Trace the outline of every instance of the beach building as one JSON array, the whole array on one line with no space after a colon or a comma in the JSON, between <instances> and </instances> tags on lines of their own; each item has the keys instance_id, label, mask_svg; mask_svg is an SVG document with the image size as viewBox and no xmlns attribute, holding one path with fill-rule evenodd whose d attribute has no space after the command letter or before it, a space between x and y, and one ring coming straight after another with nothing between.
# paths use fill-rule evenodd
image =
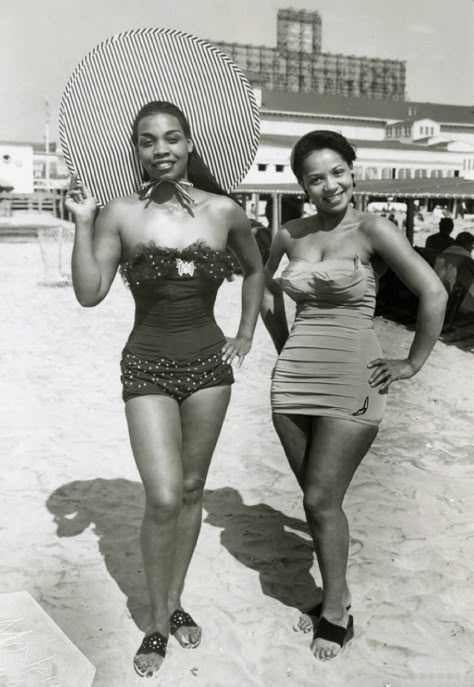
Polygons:
<instances>
[{"instance_id":1,"label":"beach building","mask_svg":"<svg viewBox=\"0 0 474 687\"><path fill-rule=\"evenodd\" d=\"M34 189L33 180L34 158L34 150L33 144L23 143L4 142L0 141L0 190L11 191L22 193L32 193Z\"/></svg>"},{"instance_id":2,"label":"beach building","mask_svg":"<svg viewBox=\"0 0 474 687\"><path fill-rule=\"evenodd\" d=\"M44 143L9 141L11 142L0 142L0 186L5 189L15 194L30 194L37 191L49 192L62 189L68 184L69 174L60 149L55 143L50 144L48 152Z\"/></svg>"},{"instance_id":3,"label":"beach building","mask_svg":"<svg viewBox=\"0 0 474 687\"><path fill-rule=\"evenodd\" d=\"M291 149L298 137L314 129L328 129L340 132L357 147L356 178L367 180L454 177L474 179L474 108L470 106L450 105L408 101L376 100L367 98L286 92L262 89L258 86L254 86L261 111L261 141L254 164L243 182L243 187L249 184L270 185L295 183L289 163Z\"/></svg>"},{"instance_id":4,"label":"beach building","mask_svg":"<svg viewBox=\"0 0 474 687\"><path fill-rule=\"evenodd\" d=\"M279 9L277 15L277 47L211 41L236 62L252 81L257 81L266 90L281 90L293 93L314 93L322 95L337 95L378 99L405 100L406 65L404 61L399 60L330 53L322 50L322 19L318 11Z\"/></svg>"}]
</instances>

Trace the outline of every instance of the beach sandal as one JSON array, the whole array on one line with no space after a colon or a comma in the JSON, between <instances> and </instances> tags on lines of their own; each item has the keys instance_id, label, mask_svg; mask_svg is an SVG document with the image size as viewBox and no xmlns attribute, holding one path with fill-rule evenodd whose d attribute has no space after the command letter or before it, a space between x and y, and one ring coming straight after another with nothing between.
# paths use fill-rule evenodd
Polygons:
<instances>
[{"instance_id":1,"label":"beach sandal","mask_svg":"<svg viewBox=\"0 0 474 687\"><path fill-rule=\"evenodd\" d=\"M158 631L155 631L144 638L135 656L153 653L155 653L165 658L168 639ZM147 673L151 669L147 668L142 672L134 661L133 663L136 673L141 677L148 677Z\"/></svg>"},{"instance_id":2,"label":"beach sandal","mask_svg":"<svg viewBox=\"0 0 474 687\"><path fill-rule=\"evenodd\" d=\"M175 609L175 611L171 614L170 619L170 634L175 635L178 630L182 627L197 628L199 627L192 617L188 613L181 609ZM190 648L196 648L200 642L200 638L199 641L195 643L190 643L186 645Z\"/></svg>"},{"instance_id":3,"label":"beach sandal","mask_svg":"<svg viewBox=\"0 0 474 687\"><path fill-rule=\"evenodd\" d=\"M323 639L330 642L338 644L342 650L354 636L354 627L353 616L350 614L347 628L335 624L327 620L324 616L320 618L312 640Z\"/></svg>"},{"instance_id":4,"label":"beach sandal","mask_svg":"<svg viewBox=\"0 0 474 687\"><path fill-rule=\"evenodd\" d=\"M319 621L322 611L322 605L323 607L322 601L313 607L305 611L301 611L300 618L294 627L295 631L302 631L306 633L310 631L311 627L306 630L300 628L299 623L302 616L309 616L313 625L313 629L315 629L317 624ZM346 608L348 612L351 608L350 603Z\"/></svg>"}]
</instances>

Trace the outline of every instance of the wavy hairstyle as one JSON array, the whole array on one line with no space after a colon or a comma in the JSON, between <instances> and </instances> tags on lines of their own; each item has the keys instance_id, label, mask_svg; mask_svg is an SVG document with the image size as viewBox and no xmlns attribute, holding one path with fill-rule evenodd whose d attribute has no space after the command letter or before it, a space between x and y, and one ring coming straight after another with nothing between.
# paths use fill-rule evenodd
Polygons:
<instances>
[{"instance_id":1,"label":"wavy hairstyle","mask_svg":"<svg viewBox=\"0 0 474 687\"><path fill-rule=\"evenodd\" d=\"M314 151L326 148L330 149L338 153L346 162L351 169L356 156L355 149L344 136L336 132L328 130L314 130L302 136L295 144L292 151L290 161L292 171L301 184L304 171L304 160Z\"/></svg>"}]
</instances>

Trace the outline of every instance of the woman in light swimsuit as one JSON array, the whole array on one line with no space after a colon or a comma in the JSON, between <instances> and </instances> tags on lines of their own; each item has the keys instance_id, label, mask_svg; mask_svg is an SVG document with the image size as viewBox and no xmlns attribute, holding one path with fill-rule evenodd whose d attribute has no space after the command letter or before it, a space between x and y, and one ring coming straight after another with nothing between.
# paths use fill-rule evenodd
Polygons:
<instances>
[{"instance_id":1,"label":"woman in light swimsuit","mask_svg":"<svg viewBox=\"0 0 474 687\"><path fill-rule=\"evenodd\" d=\"M135 324L124 349L121 362L123 394L132 450L145 488L146 503L141 535L142 550L152 613L145 636L133 662L136 670L141 676L152 676L164 659L169 632L175 635L181 646L196 647L201 640L201 630L180 604L184 581L200 530L203 492L206 477L230 398L233 376L231 364L236 357L239 366L250 350L263 290L263 266L244 211L221 191L194 154L190 126L184 114L172 104L160 101L146 104L137 115L133 127L133 143L148 181L140 191L108 203L94 222L97 206L89 191L74 181L66 204L77 223L72 263L74 291L79 302L86 307L98 305L107 294L119 267L131 290L136 304ZM235 337L226 338L214 320L213 309L217 291L224 278L232 276L232 264L227 247L236 255L243 273L241 322ZM199 175L191 174L198 166Z\"/></svg>"},{"instance_id":2,"label":"woman in light swimsuit","mask_svg":"<svg viewBox=\"0 0 474 687\"><path fill-rule=\"evenodd\" d=\"M312 651L321 660L333 659L353 634L353 618L350 613L351 597L346 578L349 536L347 519L342 508L344 496L356 470L375 438L384 412L386 395L392 381L410 378L420 370L430 353L441 331L447 296L435 273L389 220L354 209L351 204L354 183L353 166L355 151L344 137L334 132L322 130L308 133L297 142L292 152L292 169L299 183L317 208L317 215L291 221L282 227L274 238L266 268L267 287L261 313L279 354L272 378L271 397L274 424L292 469L302 489L307 520L314 542L323 585L323 599L300 618L299 627L307 631L314 627ZM373 325L377 274L387 264L419 299L418 318L414 340L406 358L400 360L384 359ZM282 290L296 302L296 315L290 333L280 308ZM290 261L277 281L273 277L284 254Z\"/></svg>"}]
</instances>

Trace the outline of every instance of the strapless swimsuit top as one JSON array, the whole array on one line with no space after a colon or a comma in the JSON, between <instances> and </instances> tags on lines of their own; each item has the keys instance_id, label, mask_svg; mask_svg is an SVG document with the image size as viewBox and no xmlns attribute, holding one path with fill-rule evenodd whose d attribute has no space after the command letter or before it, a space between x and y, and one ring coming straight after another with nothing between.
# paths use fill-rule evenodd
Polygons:
<instances>
[{"instance_id":1,"label":"strapless swimsuit top","mask_svg":"<svg viewBox=\"0 0 474 687\"><path fill-rule=\"evenodd\" d=\"M197 241L182 249L171 248L157 245L152 241L145 244L138 244L135 248L122 262L120 272L126 284L130 287L138 310L143 311L152 311L163 316L165 310L172 308L174 318L188 314L193 314L195 319L205 312L209 314L212 309L218 289L224 279L231 279L235 268L235 262L228 252L211 248L202 241Z\"/></svg>"},{"instance_id":2,"label":"strapless swimsuit top","mask_svg":"<svg viewBox=\"0 0 474 687\"><path fill-rule=\"evenodd\" d=\"M299 310L309 307L312 311L316 307L323 310L343 308L360 309L361 313L368 316L373 316L377 286L376 276L371 265L363 264L358 256L353 259L328 259L317 262L313 262L302 259L292 259L286 267L278 281L283 289L297 304Z\"/></svg>"}]
</instances>

